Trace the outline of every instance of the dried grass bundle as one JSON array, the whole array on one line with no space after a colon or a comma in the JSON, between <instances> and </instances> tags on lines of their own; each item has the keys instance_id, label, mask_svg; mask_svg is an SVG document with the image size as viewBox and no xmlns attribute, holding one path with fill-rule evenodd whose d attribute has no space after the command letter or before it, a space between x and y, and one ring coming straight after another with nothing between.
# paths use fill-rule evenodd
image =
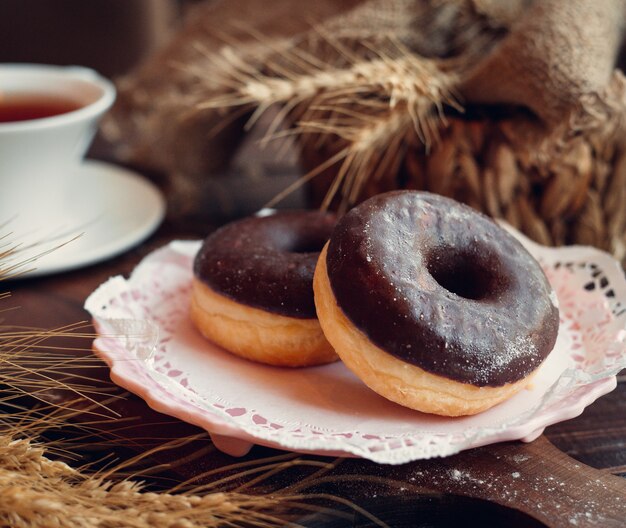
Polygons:
<instances>
[{"instance_id":1,"label":"dried grass bundle","mask_svg":"<svg viewBox=\"0 0 626 528\"><path fill-rule=\"evenodd\" d=\"M16 440L8 435L1 435L0 440L0 487L3 491L0 495L0 519L8 525L18 527L57 527L82 526L133 527L142 528L167 526L173 528L207 527L230 525L282 526L285 521L268 513L281 504L281 499L232 493L211 493L203 495L156 493L142 492L140 484L130 481L115 482L73 469L65 463L51 460L44 456L45 451L28 440Z\"/></svg>"},{"instance_id":2,"label":"dried grass bundle","mask_svg":"<svg viewBox=\"0 0 626 528\"><path fill-rule=\"evenodd\" d=\"M342 57L342 67L332 67L307 51L296 47L282 49L276 54L269 73L263 73L240 61L231 59L230 67L224 66L223 59L235 56L233 48L224 48L218 57L206 54L207 65L201 71L210 72L212 81L230 87L231 91L195 105L197 111L234 106L254 108L254 112L248 123L249 127L271 106L281 104L282 108L268 128L265 142L285 136L276 132L286 118L296 123L285 135L298 135L304 148L334 150L333 155L295 184L277 196L269 205L276 203L299 186L334 164L341 165L322 206L328 207L340 188L345 198L343 205L353 204L361 194L366 180L377 181L386 174L395 173L401 160L396 150L413 135L424 145L430 145L437 139L444 106L460 109L451 90L458 80L455 74L443 74L434 60L417 57L398 41L390 38L378 39L376 49L364 41L350 48L328 34L324 41ZM201 82L203 73L196 73ZM374 58L362 60L370 54Z\"/></svg>"}]
</instances>

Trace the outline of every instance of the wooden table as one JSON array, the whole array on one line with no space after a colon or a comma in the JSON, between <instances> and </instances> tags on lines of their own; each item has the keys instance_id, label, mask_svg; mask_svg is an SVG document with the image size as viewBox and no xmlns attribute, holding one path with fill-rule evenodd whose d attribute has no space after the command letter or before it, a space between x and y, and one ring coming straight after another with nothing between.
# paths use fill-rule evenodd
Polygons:
<instances>
[{"instance_id":1,"label":"wooden table","mask_svg":"<svg viewBox=\"0 0 626 528\"><path fill-rule=\"evenodd\" d=\"M530 444L515 442L474 449L449 458L423 461L397 466L383 466L361 460L302 456L298 460L325 462L327 467L319 474L303 465L288 468L246 491L260 493L299 483L310 491L332 493L355 502L391 526L533 526L568 527L577 526L626 527L626 375L622 372L617 389L588 407L581 416L548 428L541 438ZM21 308L4 314L5 323L52 328L89 318L82 307L84 300L97 286L114 274L127 274L149 252L175 238L195 239L205 236L217 223L201 216L177 221L169 220L147 241L121 256L84 269L48 277L28 279L1 285L2 290L12 290L11 305ZM198 429L153 411L140 399L121 390L116 393L125 396L107 403L121 417L90 426L94 431L90 449L81 448L80 453L84 460L96 461L113 450L120 459L127 459L167 440L198 434ZM183 446L156 453L135 466L135 476L146 480L150 487L159 488L182 482L197 484L208 480L201 475L209 469L221 468L240 461L217 452L205 437ZM303 513L299 520L306 526L371 526L373 522L357 512L350 522L321 515ZM250 461L284 454L257 446L243 460ZM105 387L108 383L108 369L102 367L88 371ZM63 340L61 344L76 348L76 340Z\"/></svg>"}]
</instances>

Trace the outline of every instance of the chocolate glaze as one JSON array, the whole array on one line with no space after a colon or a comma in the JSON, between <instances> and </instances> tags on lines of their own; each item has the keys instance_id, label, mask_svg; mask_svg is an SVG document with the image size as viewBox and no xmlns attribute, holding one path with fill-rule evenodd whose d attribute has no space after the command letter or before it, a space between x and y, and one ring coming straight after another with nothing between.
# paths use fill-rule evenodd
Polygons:
<instances>
[{"instance_id":1,"label":"chocolate glaze","mask_svg":"<svg viewBox=\"0 0 626 528\"><path fill-rule=\"evenodd\" d=\"M194 275L215 291L237 302L274 313L297 318L316 318L312 282L316 262L321 249L328 239L336 220L334 214L317 211L282 211L268 216L247 218L227 225L217 230L205 240L194 262Z\"/></svg>"},{"instance_id":2,"label":"chocolate glaze","mask_svg":"<svg viewBox=\"0 0 626 528\"><path fill-rule=\"evenodd\" d=\"M338 304L349 320L380 348L400 359L432 373L457 381L480 386L499 386L522 379L535 369L551 351L556 340L559 322L558 310L551 300L551 287L537 262L515 239L487 217L450 199L427 193L408 191L398 191L375 196L353 209L339 221L331 237L327 255L327 266L330 283Z\"/></svg>"}]
</instances>

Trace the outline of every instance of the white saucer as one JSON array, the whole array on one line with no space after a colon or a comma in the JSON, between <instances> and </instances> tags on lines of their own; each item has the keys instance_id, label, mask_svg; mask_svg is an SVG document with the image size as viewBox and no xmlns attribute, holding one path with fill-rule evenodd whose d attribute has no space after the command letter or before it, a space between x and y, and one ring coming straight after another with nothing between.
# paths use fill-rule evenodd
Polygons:
<instances>
[{"instance_id":1,"label":"white saucer","mask_svg":"<svg viewBox=\"0 0 626 528\"><path fill-rule=\"evenodd\" d=\"M40 276L71 270L101 261L119 254L142 241L155 231L162 221L166 210L164 197L155 185L136 173L112 164L97 161L87 160L80 166L64 225L43 226L27 234L12 233L9 243L19 243L21 248L14 258L15 263L28 261L17 278Z\"/></svg>"}]
</instances>

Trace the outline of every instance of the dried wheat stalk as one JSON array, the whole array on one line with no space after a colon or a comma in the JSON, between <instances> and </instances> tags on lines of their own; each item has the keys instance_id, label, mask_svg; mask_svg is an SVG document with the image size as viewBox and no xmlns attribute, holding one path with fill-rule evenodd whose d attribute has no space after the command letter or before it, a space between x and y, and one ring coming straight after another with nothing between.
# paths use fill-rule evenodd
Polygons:
<instances>
[{"instance_id":1,"label":"dried wheat stalk","mask_svg":"<svg viewBox=\"0 0 626 528\"><path fill-rule=\"evenodd\" d=\"M274 133L284 119L294 122L296 126L288 132L298 134L303 147L315 149L330 145L336 152L322 165L322 169L337 163L339 168L322 206L328 207L338 191L345 197L344 206L354 203L362 193L363 186L369 180L378 181L387 173L396 171L400 162L396 152L412 133L427 147L437 140L444 106L460 109L453 94L453 87L458 80L455 73L443 74L438 61L418 57L393 38L378 39L375 49L365 41L350 48L328 34L324 41L345 59L342 67L334 67L298 47L281 49L271 64L264 64L269 72L263 73L240 58L234 59L232 47L223 48L219 54L207 54L206 74L214 80L216 71L220 72L222 85L229 88L227 92L201 101L196 106L197 111L236 106L256 108L250 122L254 122L270 106L280 104L284 106L266 133L268 139L279 137ZM276 203L296 187L311 179L322 170L318 167L294 185L277 196L270 205ZM224 62L224 57L230 57L230 69ZM202 90L197 97L203 98Z\"/></svg>"},{"instance_id":2,"label":"dried wheat stalk","mask_svg":"<svg viewBox=\"0 0 626 528\"><path fill-rule=\"evenodd\" d=\"M134 527L141 528L156 527L185 528L222 526L227 523L234 525L246 523L255 523L260 526L282 526L284 522L268 513L281 500L228 493L211 493L204 496L141 492L141 486L128 480L115 483L81 473L61 462L52 461L45 457L43 449L26 440L14 440L10 435L1 435L0 440L0 515L2 522L14 527Z\"/></svg>"}]
</instances>

